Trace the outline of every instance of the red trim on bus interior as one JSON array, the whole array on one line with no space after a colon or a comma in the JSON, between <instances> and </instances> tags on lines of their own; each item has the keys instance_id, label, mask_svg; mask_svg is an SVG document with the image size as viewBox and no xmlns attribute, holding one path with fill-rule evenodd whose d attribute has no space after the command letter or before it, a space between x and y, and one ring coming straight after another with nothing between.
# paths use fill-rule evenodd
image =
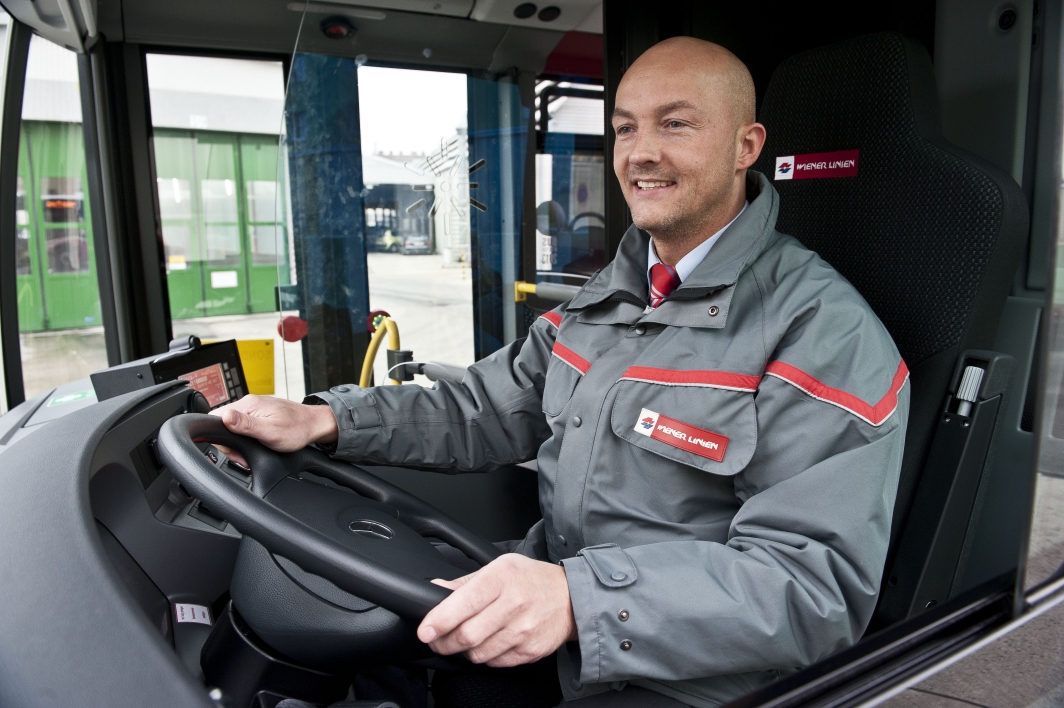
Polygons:
<instances>
[{"instance_id":1,"label":"red trim on bus interior","mask_svg":"<svg viewBox=\"0 0 1064 708\"><path fill-rule=\"evenodd\" d=\"M571 31L565 33L548 56L543 72L547 74L577 76L598 79L603 79L604 55L603 34Z\"/></svg>"}]
</instances>

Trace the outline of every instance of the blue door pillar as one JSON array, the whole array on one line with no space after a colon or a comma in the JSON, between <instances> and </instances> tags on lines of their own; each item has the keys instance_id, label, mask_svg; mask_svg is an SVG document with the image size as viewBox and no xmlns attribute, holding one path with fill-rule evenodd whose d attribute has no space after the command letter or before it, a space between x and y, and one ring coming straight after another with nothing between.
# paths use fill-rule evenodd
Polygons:
<instances>
[{"instance_id":1,"label":"blue door pillar","mask_svg":"<svg viewBox=\"0 0 1064 708\"><path fill-rule=\"evenodd\" d=\"M308 335L302 340L305 384L308 393L345 383L357 383L369 338L366 321L369 305L363 198L364 190L362 164L357 72L355 59L296 53L293 62L285 111L287 152L292 204L292 223L297 281L296 289L300 316L308 322Z\"/></svg>"}]
</instances>

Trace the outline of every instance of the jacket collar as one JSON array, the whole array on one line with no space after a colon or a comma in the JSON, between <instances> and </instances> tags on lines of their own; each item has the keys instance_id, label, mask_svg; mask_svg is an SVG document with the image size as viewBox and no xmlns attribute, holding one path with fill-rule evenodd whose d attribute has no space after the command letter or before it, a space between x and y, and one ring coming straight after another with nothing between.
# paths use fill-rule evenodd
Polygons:
<instances>
[{"instance_id":1,"label":"jacket collar","mask_svg":"<svg viewBox=\"0 0 1064 708\"><path fill-rule=\"evenodd\" d=\"M766 247L774 231L779 205L779 195L762 173L750 170L747 177L747 197L750 205L725 231L708 255L657 310L663 312L671 303L679 305L677 301L701 298L735 284L739 277ZM568 305L567 311L581 310L612 298L643 307L647 304L648 290L646 278L647 258L650 235L632 225L623 237L614 260L587 283Z\"/></svg>"}]
</instances>

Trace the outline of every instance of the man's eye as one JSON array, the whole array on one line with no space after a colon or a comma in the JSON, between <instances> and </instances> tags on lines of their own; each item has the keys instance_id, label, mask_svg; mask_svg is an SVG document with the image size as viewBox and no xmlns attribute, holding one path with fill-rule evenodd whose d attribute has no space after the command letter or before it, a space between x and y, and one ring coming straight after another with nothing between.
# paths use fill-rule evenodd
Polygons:
<instances>
[{"instance_id":1,"label":"man's eye","mask_svg":"<svg viewBox=\"0 0 1064 708\"><path fill-rule=\"evenodd\" d=\"M628 126L622 126L618 128L617 127L616 132L619 136L620 135L629 133L632 129Z\"/></svg>"},{"instance_id":2,"label":"man's eye","mask_svg":"<svg viewBox=\"0 0 1064 708\"><path fill-rule=\"evenodd\" d=\"M679 128L683 127L683 123L679 121L673 120L674 121L669 121L668 126L671 128Z\"/></svg>"}]
</instances>

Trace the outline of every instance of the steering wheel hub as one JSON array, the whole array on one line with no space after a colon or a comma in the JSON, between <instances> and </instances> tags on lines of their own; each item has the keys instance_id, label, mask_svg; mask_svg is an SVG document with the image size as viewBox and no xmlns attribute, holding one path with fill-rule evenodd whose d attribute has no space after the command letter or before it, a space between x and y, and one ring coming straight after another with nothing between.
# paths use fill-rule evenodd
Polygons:
<instances>
[{"instance_id":1,"label":"steering wheel hub","mask_svg":"<svg viewBox=\"0 0 1064 708\"><path fill-rule=\"evenodd\" d=\"M375 538L384 540L388 540L394 537L394 531L385 524L366 519L362 519L353 521L349 524L350 531L371 538Z\"/></svg>"}]
</instances>

